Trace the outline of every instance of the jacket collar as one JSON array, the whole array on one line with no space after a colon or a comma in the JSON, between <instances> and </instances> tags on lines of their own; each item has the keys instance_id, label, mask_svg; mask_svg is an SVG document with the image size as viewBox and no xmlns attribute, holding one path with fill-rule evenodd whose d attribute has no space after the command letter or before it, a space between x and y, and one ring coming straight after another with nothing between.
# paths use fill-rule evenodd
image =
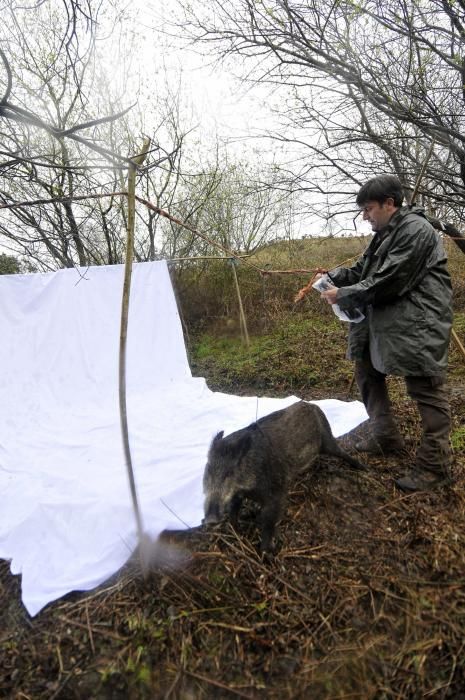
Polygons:
<instances>
[{"instance_id":1,"label":"jacket collar","mask_svg":"<svg viewBox=\"0 0 465 700\"><path fill-rule=\"evenodd\" d=\"M425 217L424 209L414 205L406 205L397 209L386 226L375 233L366 251L369 257L376 251L381 244L392 232L398 225L403 218L412 213Z\"/></svg>"},{"instance_id":2,"label":"jacket collar","mask_svg":"<svg viewBox=\"0 0 465 700\"><path fill-rule=\"evenodd\" d=\"M385 227L378 232L381 236L381 241L387 235L398 225L401 220L409 214L415 214L423 218L426 218L424 209L415 205L406 205L399 208L395 211L386 227Z\"/></svg>"},{"instance_id":3,"label":"jacket collar","mask_svg":"<svg viewBox=\"0 0 465 700\"><path fill-rule=\"evenodd\" d=\"M392 231L397 225L402 218L408 213L408 207L401 207L395 211L388 223L384 228L380 229L377 233L378 239L380 242L386 238Z\"/></svg>"}]
</instances>

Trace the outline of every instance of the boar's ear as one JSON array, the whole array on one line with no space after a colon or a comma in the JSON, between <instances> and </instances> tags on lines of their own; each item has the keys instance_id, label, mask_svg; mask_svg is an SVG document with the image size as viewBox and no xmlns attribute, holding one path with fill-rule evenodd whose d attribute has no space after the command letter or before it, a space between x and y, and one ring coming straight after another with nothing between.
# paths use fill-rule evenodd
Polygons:
<instances>
[{"instance_id":1,"label":"boar's ear","mask_svg":"<svg viewBox=\"0 0 465 700\"><path fill-rule=\"evenodd\" d=\"M221 448L221 443L223 438L224 432L225 431L219 431L214 437L211 442L209 449L209 455L211 455L214 451L219 452Z\"/></svg>"},{"instance_id":2,"label":"boar's ear","mask_svg":"<svg viewBox=\"0 0 465 700\"><path fill-rule=\"evenodd\" d=\"M240 461L250 449L252 442L252 438L250 434L246 433L237 440L234 444L230 446L229 453L230 457L236 461Z\"/></svg>"}]
</instances>

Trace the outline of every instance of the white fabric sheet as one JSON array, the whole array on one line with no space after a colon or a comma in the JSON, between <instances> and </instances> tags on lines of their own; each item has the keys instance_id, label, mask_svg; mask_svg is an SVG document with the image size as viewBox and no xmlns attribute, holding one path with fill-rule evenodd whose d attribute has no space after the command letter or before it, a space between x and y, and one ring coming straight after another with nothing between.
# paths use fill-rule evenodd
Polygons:
<instances>
[{"instance_id":1,"label":"white fabric sheet","mask_svg":"<svg viewBox=\"0 0 465 700\"><path fill-rule=\"evenodd\" d=\"M0 557L11 561L11 572L22 575L22 599L30 615L34 615L48 603L73 590L88 590L103 582L124 564L138 543L121 441L118 407L118 355L123 266L109 266L41 274L0 276ZM226 434L297 400L294 395L284 399L240 397L210 392L202 378L191 378L179 319L166 262L135 264L131 292L127 358L128 421L137 488L146 532L154 538L164 529L199 525L202 517L202 477L209 443L216 431L224 429ZM361 402L317 401L326 413L336 436L348 432L368 417Z\"/></svg>"}]
</instances>

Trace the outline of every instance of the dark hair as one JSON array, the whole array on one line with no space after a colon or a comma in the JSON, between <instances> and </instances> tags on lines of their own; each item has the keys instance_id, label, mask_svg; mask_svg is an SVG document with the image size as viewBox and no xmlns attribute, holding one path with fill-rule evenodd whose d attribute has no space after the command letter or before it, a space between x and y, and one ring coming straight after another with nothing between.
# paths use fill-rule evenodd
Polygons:
<instances>
[{"instance_id":1,"label":"dark hair","mask_svg":"<svg viewBox=\"0 0 465 700\"><path fill-rule=\"evenodd\" d=\"M356 202L359 207L363 207L368 201L375 201L382 205L388 198L392 198L396 207L401 207L404 197L404 193L402 185L399 179L393 175L382 175L369 179L360 189L356 198Z\"/></svg>"}]
</instances>

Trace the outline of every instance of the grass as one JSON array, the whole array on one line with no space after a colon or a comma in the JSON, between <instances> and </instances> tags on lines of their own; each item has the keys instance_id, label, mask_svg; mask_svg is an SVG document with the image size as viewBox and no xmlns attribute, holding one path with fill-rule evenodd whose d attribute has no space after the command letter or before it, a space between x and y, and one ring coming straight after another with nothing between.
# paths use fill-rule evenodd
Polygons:
<instances>
[{"instance_id":1,"label":"grass","mask_svg":"<svg viewBox=\"0 0 465 700\"><path fill-rule=\"evenodd\" d=\"M269 266L274 269L309 268L322 267L330 269L349 258L358 257L368 245L371 236L351 236L342 238L310 238L295 240L282 241L265 246L252 257L251 261L262 267Z\"/></svg>"},{"instance_id":2,"label":"grass","mask_svg":"<svg viewBox=\"0 0 465 700\"><path fill-rule=\"evenodd\" d=\"M191 365L197 373L208 373L210 386L233 390L238 384L247 385L249 389L262 392L287 392L294 387L304 390L314 387L321 391L327 388L329 383L333 391L347 390L350 381L351 365L344 358L346 329L334 318L307 318L301 315L294 315L285 320L272 332L252 336L248 349L241 338L222 338L207 332L201 334L192 349ZM320 355L318 363L308 361L316 352Z\"/></svg>"},{"instance_id":3,"label":"grass","mask_svg":"<svg viewBox=\"0 0 465 700\"><path fill-rule=\"evenodd\" d=\"M465 452L465 426L461 426L455 430L451 434L451 443L454 450L460 452Z\"/></svg>"}]
</instances>

